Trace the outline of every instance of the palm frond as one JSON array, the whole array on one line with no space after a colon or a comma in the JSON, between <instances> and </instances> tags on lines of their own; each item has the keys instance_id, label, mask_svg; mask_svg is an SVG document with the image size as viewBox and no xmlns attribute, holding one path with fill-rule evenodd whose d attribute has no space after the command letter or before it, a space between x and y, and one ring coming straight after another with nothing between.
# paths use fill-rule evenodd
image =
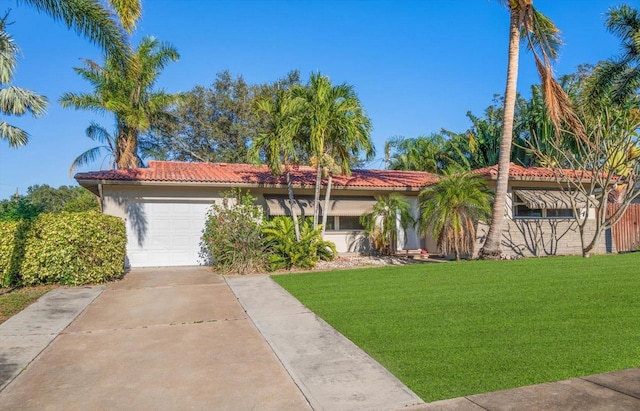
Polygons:
<instances>
[{"instance_id":1,"label":"palm frond","mask_svg":"<svg viewBox=\"0 0 640 411\"><path fill-rule=\"evenodd\" d=\"M72 176L75 170L80 167L84 165L92 163L102 156L102 151L108 151L109 148L106 146L97 146L86 151L77 157L72 163L69 170L69 175ZM106 156L111 156L112 154L108 152Z\"/></svg>"},{"instance_id":2,"label":"palm frond","mask_svg":"<svg viewBox=\"0 0 640 411\"><path fill-rule=\"evenodd\" d=\"M21 51L15 43L13 39L4 29L4 23L6 16L1 20L2 26L0 29L0 84L7 84L12 80L17 63L16 55Z\"/></svg>"},{"instance_id":3,"label":"palm frond","mask_svg":"<svg viewBox=\"0 0 640 411\"><path fill-rule=\"evenodd\" d=\"M108 0L118 16L124 29L130 34L132 33L135 28L137 22L140 18L142 14L142 7L141 0Z\"/></svg>"},{"instance_id":4,"label":"palm frond","mask_svg":"<svg viewBox=\"0 0 640 411\"><path fill-rule=\"evenodd\" d=\"M26 89L11 86L6 88L0 89L0 112L10 115L20 116L30 112L35 118L45 114L48 100L45 97L38 95L31 91Z\"/></svg>"},{"instance_id":5,"label":"palm frond","mask_svg":"<svg viewBox=\"0 0 640 411\"><path fill-rule=\"evenodd\" d=\"M61 21L69 28L101 47L108 54L121 63L125 63L128 58L130 49L126 35L116 16L99 0L75 0L71 1L59 0L19 0L18 3L23 3L32 6L38 11L49 15L56 21ZM119 10L125 10L122 6Z\"/></svg>"},{"instance_id":6,"label":"palm frond","mask_svg":"<svg viewBox=\"0 0 640 411\"><path fill-rule=\"evenodd\" d=\"M29 136L27 132L17 127L11 125L1 120L0 125L0 138L7 140L11 148L12 147L17 147L24 146L28 141Z\"/></svg>"}]
</instances>

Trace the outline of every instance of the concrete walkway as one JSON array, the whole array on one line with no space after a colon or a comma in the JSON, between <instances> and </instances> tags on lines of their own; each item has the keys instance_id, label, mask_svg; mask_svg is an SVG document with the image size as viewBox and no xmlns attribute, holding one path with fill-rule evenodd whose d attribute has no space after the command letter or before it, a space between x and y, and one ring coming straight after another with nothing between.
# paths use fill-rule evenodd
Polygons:
<instances>
[{"instance_id":1,"label":"concrete walkway","mask_svg":"<svg viewBox=\"0 0 640 411\"><path fill-rule=\"evenodd\" d=\"M531 410L564 411L640 411L640 368L631 369L567 380L511 389L430 403L410 409L412 411L508 411Z\"/></svg>"},{"instance_id":2,"label":"concrete walkway","mask_svg":"<svg viewBox=\"0 0 640 411\"><path fill-rule=\"evenodd\" d=\"M104 286L97 287L61 288L50 291L29 307L0 325L0 391L8 385L25 368L104 290Z\"/></svg>"},{"instance_id":3,"label":"concrete walkway","mask_svg":"<svg viewBox=\"0 0 640 411\"><path fill-rule=\"evenodd\" d=\"M420 399L376 362L288 294L267 276L232 277L225 279L204 268L192 268L134 270L121 281L98 287L54 290L0 326L0 410L159 410L423 410L494 411L511 410L640 410L640 368L424 404Z\"/></svg>"},{"instance_id":4,"label":"concrete walkway","mask_svg":"<svg viewBox=\"0 0 640 411\"><path fill-rule=\"evenodd\" d=\"M267 276L227 278L227 282L254 323L300 388L315 410L394 410L423 403L421 399L378 363L346 338L304 306Z\"/></svg>"}]
</instances>

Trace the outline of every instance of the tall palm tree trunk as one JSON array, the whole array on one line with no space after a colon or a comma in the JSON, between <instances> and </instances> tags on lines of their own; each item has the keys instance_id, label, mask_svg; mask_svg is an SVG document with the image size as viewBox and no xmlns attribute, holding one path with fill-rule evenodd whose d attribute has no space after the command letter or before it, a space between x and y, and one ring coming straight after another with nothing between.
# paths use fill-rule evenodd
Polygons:
<instances>
[{"instance_id":1,"label":"tall palm tree trunk","mask_svg":"<svg viewBox=\"0 0 640 411\"><path fill-rule=\"evenodd\" d=\"M297 215L295 208L295 203L292 184L291 177L289 170L287 168L286 173L286 177L289 199L292 218L294 222L294 228L296 237L296 241L300 242L300 232L299 223Z\"/></svg>"},{"instance_id":2,"label":"tall palm tree trunk","mask_svg":"<svg viewBox=\"0 0 640 411\"><path fill-rule=\"evenodd\" d=\"M118 127L117 135L115 139L114 163L118 169L126 168L123 159L124 154L125 150L126 132L120 127Z\"/></svg>"},{"instance_id":3,"label":"tall palm tree trunk","mask_svg":"<svg viewBox=\"0 0 640 411\"><path fill-rule=\"evenodd\" d=\"M324 211L322 219L322 228L321 235L324 236L327 222L329 206L331 189L332 187L332 176L331 172L328 172L327 186L325 194Z\"/></svg>"},{"instance_id":4,"label":"tall palm tree trunk","mask_svg":"<svg viewBox=\"0 0 640 411\"><path fill-rule=\"evenodd\" d=\"M480 258L489 259L499 259L502 253L501 240L504 221L509 174L510 158L512 142L518 72L520 35L519 20L519 12L511 7L510 14L510 36L508 56L508 67L503 116L503 125L500 148L495 196L490 226L486 241L480 252Z\"/></svg>"},{"instance_id":5,"label":"tall palm tree trunk","mask_svg":"<svg viewBox=\"0 0 640 411\"><path fill-rule=\"evenodd\" d=\"M319 213L319 209L320 195L322 179L322 167L318 159L318 164L316 168L316 182L314 198L314 209L313 224L314 230L318 228Z\"/></svg>"}]
</instances>

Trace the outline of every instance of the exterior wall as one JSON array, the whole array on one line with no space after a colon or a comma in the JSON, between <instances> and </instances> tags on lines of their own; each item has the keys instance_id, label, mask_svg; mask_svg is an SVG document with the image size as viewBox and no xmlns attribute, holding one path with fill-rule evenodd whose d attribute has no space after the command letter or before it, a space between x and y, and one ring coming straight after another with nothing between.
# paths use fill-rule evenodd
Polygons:
<instances>
[{"instance_id":1,"label":"exterior wall","mask_svg":"<svg viewBox=\"0 0 640 411\"><path fill-rule=\"evenodd\" d=\"M139 205L146 202L184 202L213 203L221 200L223 192L231 188L193 186L127 185L104 185L103 190L103 213L112 215L125 219L131 227L138 231L144 231L146 219L143 208ZM327 231L324 239L334 242L339 253L369 253L371 249L368 241L363 231ZM251 194L257 198L257 204L267 209L263 194L270 194L287 195L287 190L283 188L275 189L271 188L267 189L257 187L250 189ZM357 196L361 195L369 198L383 193L366 190L347 190L339 188L332 190L332 198L343 196ZM400 249L404 248L413 249L421 248L421 239L414 228L410 228L407 232L407 241L402 243ZM313 189L296 189L295 196L313 196ZM417 197L407 197L413 208L414 215L417 216ZM144 237L145 232L139 232L138 237ZM324 199L323 191L320 199ZM368 210L362 209L363 214Z\"/></svg>"},{"instance_id":2,"label":"exterior wall","mask_svg":"<svg viewBox=\"0 0 640 411\"><path fill-rule=\"evenodd\" d=\"M573 218L519 218L513 219L513 193L510 187L507 194L505 213L505 219L502 238L502 248L504 256L513 257L534 257L558 255L582 255L582 248L579 227ZM615 252L615 248L610 231L608 230L602 234L596 247L592 250L592 254L601 254ZM476 241L473 256L475 258L484 244L489 228L488 224L480 222L476 228ZM589 220L585 228L585 239L590 240L595 232L594 210L589 210Z\"/></svg>"},{"instance_id":3,"label":"exterior wall","mask_svg":"<svg viewBox=\"0 0 640 411\"><path fill-rule=\"evenodd\" d=\"M508 191L502 244L505 255L517 257L582 254L580 235L577 225L573 219L552 219L546 218L514 219L512 203L513 194L511 186ZM139 204L146 202L181 202L212 203L221 199L221 193L230 189L230 187L219 187L172 185L139 185L106 185L102 188L103 198L103 213L126 219L129 226L137 230L144 230L145 217ZM334 242L339 253L367 253L371 251L369 243L363 231L327 231L324 239ZM433 238L421 238L416 227L409 227L406 239L399 238L398 249L413 249L424 248L433 254L439 252ZM264 194L287 194L286 188L267 188L255 187L250 190L259 204L266 208ZM381 191L337 188L333 190L332 197L361 195L369 197L386 193ZM615 247L609 232L604 232L593 253L615 252ZM544 183L527 181L515 181L510 184L518 188L558 188L555 182ZM484 242L488 229L487 224L479 224L477 228L476 244L473 255L475 257ZM405 193L412 206L414 217L418 217L418 201L416 192ZM296 189L296 195L313 196L313 188ZM596 228L593 220L588 223L586 236L590 237ZM593 219L594 211L589 209L589 217Z\"/></svg>"},{"instance_id":4,"label":"exterior wall","mask_svg":"<svg viewBox=\"0 0 640 411\"><path fill-rule=\"evenodd\" d=\"M534 257L558 255L582 255L582 248L580 234L577 224L573 219L512 219L506 218L502 238L503 255L511 257ZM602 254L616 251L609 230L602 234L598 244L592 251L593 254ZM484 223L479 223L477 229L476 245L474 251L474 256L476 256L483 244L489 229L488 225ZM591 239L595 230L595 222L590 222L585 229L585 238Z\"/></svg>"},{"instance_id":5,"label":"exterior wall","mask_svg":"<svg viewBox=\"0 0 640 411\"><path fill-rule=\"evenodd\" d=\"M363 231L329 231L325 232L324 239L333 242L336 246L337 251L342 254L349 253L369 253L371 249L367 238Z\"/></svg>"}]
</instances>

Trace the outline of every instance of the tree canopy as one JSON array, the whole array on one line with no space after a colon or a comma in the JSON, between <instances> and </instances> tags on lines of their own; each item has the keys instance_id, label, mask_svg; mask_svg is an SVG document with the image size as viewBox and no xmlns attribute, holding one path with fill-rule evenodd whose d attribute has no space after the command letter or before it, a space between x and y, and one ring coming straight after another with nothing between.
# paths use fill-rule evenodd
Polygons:
<instances>
[{"instance_id":1,"label":"tree canopy","mask_svg":"<svg viewBox=\"0 0 640 411\"><path fill-rule=\"evenodd\" d=\"M79 212L99 209L98 202L94 194L82 187L76 186L72 187L63 185L56 189L45 184L43 185L35 185L28 187L26 195L16 195L8 199L0 201L0 221L14 221L33 218L42 213Z\"/></svg>"},{"instance_id":2,"label":"tree canopy","mask_svg":"<svg viewBox=\"0 0 640 411\"><path fill-rule=\"evenodd\" d=\"M252 85L247 83L242 76L233 77L228 70L217 74L214 83L209 87L198 86L182 95L177 105L170 111L173 121L162 123L152 136L156 149L154 156L159 159L182 161L200 161L242 163L252 162L248 152L252 142L262 134L268 133L271 126L268 121L261 117L251 108L255 101L264 98L274 98L278 90L286 89L300 82L298 71L292 71L283 78L271 83Z\"/></svg>"}]
</instances>

